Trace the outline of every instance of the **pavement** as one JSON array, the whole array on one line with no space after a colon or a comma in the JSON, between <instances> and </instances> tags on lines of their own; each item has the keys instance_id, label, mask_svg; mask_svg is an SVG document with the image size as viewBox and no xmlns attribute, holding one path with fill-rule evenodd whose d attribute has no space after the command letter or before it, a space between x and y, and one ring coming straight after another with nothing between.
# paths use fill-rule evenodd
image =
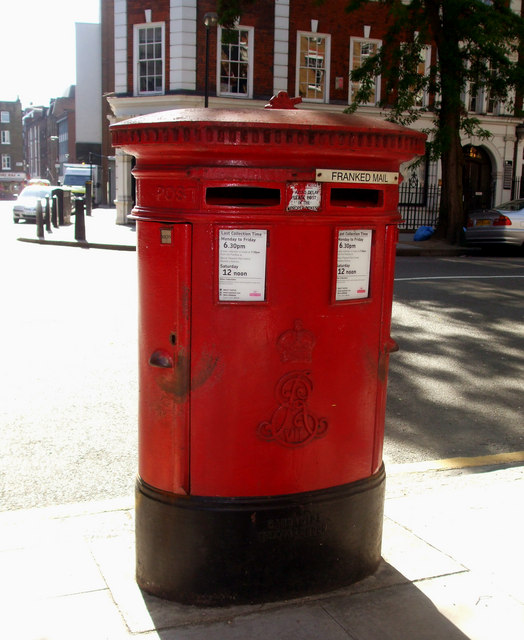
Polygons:
<instances>
[{"instance_id":1,"label":"pavement","mask_svg":"<svg viewBox=\"0 0 524 640\"><path fill-rule=\"evenodd\" d=\"M466 247L458 244L452 245L442 240L434 239L430 239L422 241L413 241L413 232L409 233L400 231L396 254L398 256L456 256L475 255L479 253L479 248L473 247Z\"/></svg>"},{"instance_id":2,"label":"pavement","mask_svg":"<svg viewBox=\"0 0 524 640\"><path fill-rule=\"evenodd\" d=\"M44 239L37 239L37 225L27 224L19 224L19 239L23 241L53 245L78 246L79 248L90 249L136 250L135 224L123 225L116 224L116 210L112 208L94 208L91 216L85 216L85 241L75 241L74 216L71 224L57 228L50 227L50 231L44 231ZM397 256L453 256L477 253L478 249L456 245L451 245L441 240L413 241L413 233L400 232L397 247Z\"/></svg>"},{"instance_id":3,"label":"pavement","mask_svg":"<svg viewBox=\"0 0 524 640\"><path fill-rule=\"evenodd\" d=\"M387 480L381 564L376 573L355 584L328 593L271 603L217 608L190 606L162 600L140 591L134 579L134 497L14 511L0 511L0 635L7 640L156 640L339 640L520 640L524 635L524 569L523 538L524 452L507 455L395 465L386 463ZM82 249L135 250L136 242L134 227L116 225L114 209L96 209L86 220L86 243L75 242L73 225L46 233L44 241L36 238L36 225L18 225L19 240L32 242L75 245ZM414 242L402 234L398 250L440 250L432 241Z\"/></svg>"},{"instance_id":4,"label":"pavement","mask_svg":"<svg viewBox=\"0 0 524 640\"><path fill-rule=\"evenodd\" d=\"M141 592L134 579L134 534L132 498L0 513L0 568L1 636L7 640L131 640L266 640L271 637L286 640L517 640L524 636L524 581L522 498L524 491L524 467L520 464L482 466L464 469L416 471L398 468L388 475L381 565L375 574L351 586L328 593L267 604L205 608L169 602Z\"/></svg>"}]
</instances>

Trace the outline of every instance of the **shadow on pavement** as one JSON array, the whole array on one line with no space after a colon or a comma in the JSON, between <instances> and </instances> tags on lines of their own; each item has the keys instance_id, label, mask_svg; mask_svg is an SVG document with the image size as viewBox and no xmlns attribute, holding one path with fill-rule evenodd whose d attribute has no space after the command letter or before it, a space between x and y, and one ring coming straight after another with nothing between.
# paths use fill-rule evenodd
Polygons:
<instances>
[{"instance_id":1,"label":"shadow on pavement","mask_svg":"<svg viewBox=\"0 0 524 640\"><path fill-rule=\"evenodd\" d=\"M503 288L496 279L470 280L443 279L430 284L424 280L396 282L396 291L402 293L393 306L392 336L399 343L400 351L391 357L386 424L386 439L401 446L397 454L407 461L422 453L430 459L489 454L523 449L521 401L524 390L522 375L523 368L524 338L521 328L524 292L519 281L506 280Z\"/></svg>"},{"instance_id":2,"label":"shadow on pavement","mask_svg":"<svg viewBox=\"0 0 524 640\"><path fill-rule=\"evenodd\" d=\"M154 627L162 640L246 640L266 640L270 638L296 638L302 640L348 640L443 640L467 640L467 636L443 615L438 610L431 600L391 565L383 562L376 575L346 589L312 598L270 604L220 608L201 608L185 606L161 600L143 593L143 598Z\"/></svg>"}]
</instances>

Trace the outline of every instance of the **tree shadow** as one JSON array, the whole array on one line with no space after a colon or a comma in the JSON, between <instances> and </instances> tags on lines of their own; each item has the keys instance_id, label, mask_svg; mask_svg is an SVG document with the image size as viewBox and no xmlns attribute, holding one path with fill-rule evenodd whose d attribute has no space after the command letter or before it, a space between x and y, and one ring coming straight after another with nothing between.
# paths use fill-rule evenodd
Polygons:
<instances>
[{"instance_id":1,"label":"tree shadow","mask_svg":"<svg viewBox=\"0 0 524 640\"><path fill-rule=\"evenodd\" d=\"M397 299L393 306L392 336L400 344L400 351L392 356L390 364L385 446L398 463L409 460L415 454L436 458L481 455L524 449L524 436L522 428L522 399L524 391L524 333L522 319L524 296L521 280L505 281L504 289L499 288L499 280L451 280L432 281L416 280L396 282Z\"/></svg>"}]
</instances>

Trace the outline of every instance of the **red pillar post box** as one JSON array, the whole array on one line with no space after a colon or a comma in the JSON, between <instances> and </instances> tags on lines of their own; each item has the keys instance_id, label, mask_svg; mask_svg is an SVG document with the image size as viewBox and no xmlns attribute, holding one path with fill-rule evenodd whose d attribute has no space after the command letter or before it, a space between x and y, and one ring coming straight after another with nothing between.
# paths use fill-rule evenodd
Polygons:
<instances>
[{"instance_id":1,"label":"red pillar post box","mask_svg":"<svg viewBox=\"0 0 524 640\"><path fill-rule=\"evenodd\" d=\"M184 109L138 117L112 126L113 144L136 157L137 202L133 212L137 221L140 306L139 333L139 473L137 482L136 527L137 580L142 589L158 596L187 603L213 605L272 600L330 590L371 575L380 561L385 476L382 453L388 357L395 345L390 334L400 164L424 152L424 134L368 118L293 108L295 101L281 95L265 110Z\"/></svg>"}]
</instances>

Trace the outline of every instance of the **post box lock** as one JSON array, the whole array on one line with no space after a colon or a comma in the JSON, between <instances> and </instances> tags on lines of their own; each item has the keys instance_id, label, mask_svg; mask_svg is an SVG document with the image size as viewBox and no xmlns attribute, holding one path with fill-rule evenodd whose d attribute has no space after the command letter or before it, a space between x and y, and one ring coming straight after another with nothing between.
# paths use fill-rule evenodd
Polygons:
<instances>
[{"instance_id":1,"label":"post box lock","mask_svg":"<svg viewBox=\"0 0 524 640\"><path fill-rule=\"evenodd\" d=\"M149 364L154 367L163 368L173 368L173 360L170 354L164 350L160 349L154 351L150 357Z\"/></svg>"}]
</instances>

